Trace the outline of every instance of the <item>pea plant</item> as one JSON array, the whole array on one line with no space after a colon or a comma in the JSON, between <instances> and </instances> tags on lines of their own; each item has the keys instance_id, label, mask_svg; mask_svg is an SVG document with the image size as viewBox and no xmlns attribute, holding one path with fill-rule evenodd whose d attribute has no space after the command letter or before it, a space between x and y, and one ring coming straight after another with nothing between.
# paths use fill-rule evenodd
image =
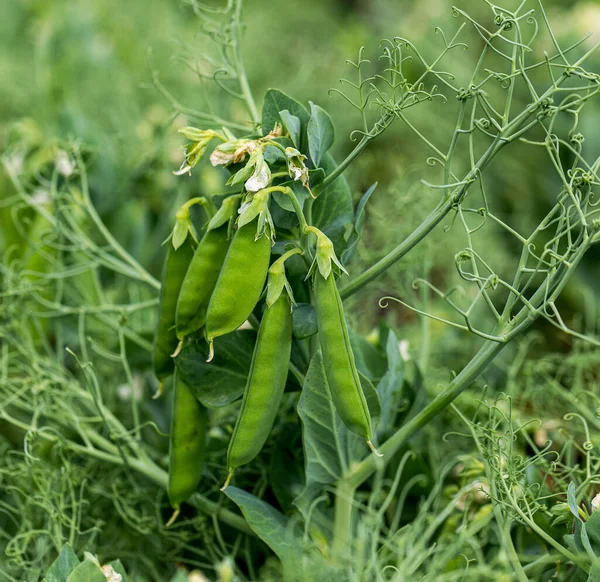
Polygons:
<instances>
[{"instance_id":1,"label":"pea plant","mask_svg":"<svg viewBox=\"0 0 600 582\"><path fill-rule=\"evenodd\" d=\"M193 180L208 164L219 170L221 192L202 192L179 205L166 246L162 282L154 278L113 236L94 208L86 171L88 153L79 144L51 144L43 173L22 164L39 145L16 148L3 162L14 189L13 214L34 252L3 264L3 303L12 323L2 331L0 419L25 435L19 459L32 468L46 462L63 468L60 497L49 505L61 519L39 524L26 493L25 474L16 460L3 473L17 491L15 507L2 509L14 525L19 514L27 516L9 548L18 566L34 567L39 544L58 550L62 544L94 539L102 506L86 510L81 500L89 487L113 492L105 504L116 509L129 534L153 534L160 559L216 569L222 579L255 579L259 538L280 561L273 575L264 567L260 579L315 580L495 579L503 566L508 579L529 580L559 564L581 580L599 580L597 515L580 507L598 481L598 460L584 444L586 470L568 469L577 452L573 440L550 461L551 444L537 444L528 431L532 421L513 418L507 406L525 390L481 404L472 415L454 402L474 386L507 345L520 345L538 319L584 345L598 347L596 334L582 332L560 313L560 296L588 251L600 240L600 219L595 192L600 159L586 142L585 107L599 96L600 76L585 69L596 48L583 39L566 48L558 43L542 3L525 0L511 7L484 1L486 11L476 18L458 7L451 8L456 24L452 32L436 28L437 52L421 49L402 36L381 41L378 62L369 62L363 49L348 65L353 75L330 95L356 112L358 126L349 137L355 146L341 162L330 153L336 137L332 116L314 101L307 106L276 88L266 91L259 112L244 69L241 48L241 0L231 0L224 9L190 2L217 50L195 61L187 51L182 59L201 79L213 81L235 104L236 118L183 106L153 74L154 85L184 120L178 130L185 144L178 180ZM458 285L448 288L419 277L412 285L437 301L435 311L413 304L407 295L372 298L385 308L393 304L476 337L481 345L466 365L442 388L427 385L425 371L402 360L398 346L403 331L382 324L377 346L349 326L342 303L411 253L426 238L450 236L461 245L452 250ZM421 188L440 194L436 205L402 242L361 273L353 269L375 183L355 203L346 175L364 150L393 125L402 125L402 135L428 152ZM447 435L472 440L477 456L454 489L444 487L454 468L441 466L434 485L417 508L405 501L418 482L410 443L440 414L451 414L462 428ZM496 199L492 176L502 168L506 148L537 160L547 177L538 196L541 219L532 229L509 221ZM476 494L475 475L487 507L461 524L452 522L452 511ZM499 555L492 559L479 553L473 540L492 522L498 533ZM517 258L512 263L487 256L486 238L499 235ZM98 376L117 369L131 392L122 397L103 388ZM450 131L422 128L423 109L442 110ZM513 443L522 438L536 450L526 467L515 456ZM96 466L94 484L68 476L84 469L82 458ZM532 541L516 546L511 527L525 524ZM577 403L582 424L599 422ZM232 555L237 561L227 574L221 565ZM539 474L535 484L525 483L532 466ZM462 55L477 51L471 69ZM41 543L35 529L48 533ZM456 557L468 554L467 567Z\"/></svg>"}]
</instances>

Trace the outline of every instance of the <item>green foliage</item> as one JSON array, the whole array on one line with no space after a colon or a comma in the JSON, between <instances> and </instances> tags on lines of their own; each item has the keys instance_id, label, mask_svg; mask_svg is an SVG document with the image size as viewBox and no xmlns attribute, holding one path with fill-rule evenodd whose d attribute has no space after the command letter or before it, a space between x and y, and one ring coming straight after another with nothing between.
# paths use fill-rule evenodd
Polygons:
<instances>
[{"instance_id":1,"label":"green foliage","mask_svg":"<svg viewBox=\"0 0 600 582\"><path fill-rule=\"evenodd\" d=\"M600 470L597 380L599 368L595 275L598 236L596 126L599 86L594 45L577 37L576 8L530 1L448 7L434 2L402 7L401 17L379 2L366 3L359 18L341 19L333 1L304 3L302 12L288 2L246 6L244 28L240 1L207 4L192 0L182 9L152 2L94 4L76 0L69 12L56 2L7 3L0 27L0 67L7 75L0 106L4 114L0 217L0 570L9 580L103 580L102 563L130 580L341 580L599 580L600 532L596 508ZM281 410L265 448L252 463L236 472L236 484L219 493L225 474L225 455L251 362L256 332L244 329L217 339L212 363L201 332L185 343L174 363L201 403L210 408L205 467L199 487L170 528L164 525L171 513L166 495L171 398L160 397L150 364L163 247L181 203L202 193L217 207L228 194L244 193L244 212L255 199L243 186L266 163L275 189L255 211L264 227L277 232L274 259L293 247L306 250L285 263L294 297L292 363ZM338 417L324 372L308 270L317 253L315 236L303 230L303 221L325 233L349 275L340 279L354 355L383 457L376 459ZM190 124L222 134L223 143L265 143L261 154L212 168L209 152L219 141L201 145ZM173 126L186 127L195 166L191 177L172 175L183 159L182 139ZM206 227L206 214L193 207L176 233L183 238ZM164 62L171 48L155 47L148 70L145 48L170 36L177 38L176 68ZM323 100L345 57L358 52L358 59L347 63L354 74ZM371 40L369 26L380 27L391 40ZM248 322L256 330L262 312L257 307ZM260 112L250 88L264 97Z\"/></svg>"}]
</instances>

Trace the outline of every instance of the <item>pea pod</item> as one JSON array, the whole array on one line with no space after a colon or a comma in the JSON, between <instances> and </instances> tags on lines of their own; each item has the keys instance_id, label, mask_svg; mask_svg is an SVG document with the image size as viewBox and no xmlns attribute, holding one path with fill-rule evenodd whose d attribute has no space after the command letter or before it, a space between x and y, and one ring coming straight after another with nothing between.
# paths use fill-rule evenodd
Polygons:
<instances>
[{"instance_id":1,"label":"pea pod","mask_svg":"<svg viewBox=\"0 0 600 582\"><path fill-rule=\"evenodd\" d=\"M332 273L325 279L317 269L315 276L315 303L321 348L326 375L334 404L343 422L349 430L365 438L371 449L376 452L371 442L372 432L369 409L361 386L350 342L341 299Z\"/></svg>"},{"instance_id":2,"label":"pea pod","mask_svg":"<svg viewBox=\"0 0 600 582\"><path fill-rule=\"evenodd\" d=\"M229 244L227 224L218 228L207 231L196 249L182 284L177 302L176 317L176 335L179 340L201 328L205 322L207 307L225 258Z\"/></svg>"},{"instance_id":3,"label":"pea pod","mask_svg":"<svg viewBox=\"0 0 600 582\"><path fill-rule=\"evenodd\" d=\"M176 250L170 242L163 269L162 282L160 295L159 314L154 344L153 357L154 373L161 383L174 371L174 363L171 355L177 344L177 339L175 331L175 322L177 303L179 292L187 270L193 255L192 247L188 239Z\"/></svg>"},{"instance_id":4,"label":"pea pod","mask_svg":"<svg viewBox=\"0 0 600 582\"><path fill-rule=\"evenodd\" d=\"M229 474L223 489L227 487L236 468L252 461L261 450L272 428L284 390L287 377L290 358L292 338L292 317L289 297L284 291L272 306L266 309L261 322L256 343L251 367L243 399L241 410L235 426L228 450L227 467Z\"/></svg>"},{"instance_id":5,"label":"pea pod","mask_svg":"<svg viewBox=\"0 0 600 582\"><path fill-rule=\"evenodd\" d=\"M213 357L213 342L215 338L234 331L248 319L261 296L266 280L271 249L270 239L266 236L262 236L255 240L257 219L237 229L232 240L208 306L205 327L207 339L210 345L209 362Z\"/></svg>"},{"instance_id":6,"label":"pea pod","mask_svg":"<svg viewBox=\"0 0 600 582\"><path fill-rule=\"evenodd\" d=\"M208 421L206 409L198 402L189 386L182 380L176 370L174 377L173 402L170 438L168 491L169 500L175 511L170 523L177 517L180 504L191 496L196 490L202 474L202 464Z\"/></svg>"}]
</instances>

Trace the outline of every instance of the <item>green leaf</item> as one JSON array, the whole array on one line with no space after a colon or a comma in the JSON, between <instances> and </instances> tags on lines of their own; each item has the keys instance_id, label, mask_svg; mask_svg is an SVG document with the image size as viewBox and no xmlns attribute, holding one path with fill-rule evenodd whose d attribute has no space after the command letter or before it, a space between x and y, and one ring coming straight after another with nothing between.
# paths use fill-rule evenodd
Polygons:
<instances>
[{"instance_id":1,"label":"green leaf","mask_svg":"<svg viewBox=\"0 0 600 582\"><path fill-rule=\"evenodd\" d=\"M318 331L316 312L313 306L309 303L300 303L293 309L292 316L292 323L293 336L297 339L304 339L315 335Z\"/></svg>"},{"instance_id":2,"label":"green leaf","mask_svg":"<svg viewBox=\"0 0 600 582\"><path fill-rule=\"evenodd\" d=\"M352 433L345 427L335 409L326 377L321 352L316 352L311 361L298 405L298 413L303 424L303 442L305 458L306 485L301 495L296 499L295 504L307 520L312 502L323 493L324 488L333 484L346 473L351 464L364 458L368 452L364 439Z\"/></svg>"},{"instance_id":3,"label":"green leaf","mask_svg":"<svg viewBox=\"0 0 600 582\"><path fill-rule=\"evenodd\" d=\"M277 164L278 163L287 165L287 159L284 153L279 148L272 145L268 145L265 149L264 160L271 165ZM286 137L280 137L271 140L280 144L285 148L289 147L293 145L291 140Z\"/></svg>"},{"instance_id":4,"label":"green leaf","mask_svg":"<svg viewBox=\"0 0 600 582\"><path fill-rule=\"evenodd\" d=\"M290 113L289 110L286 109L279 112L280 117L283 122L283 124L289 134L291 140L294 146L298 149L300 148L302 126L299 117Z\"/></svg>"},{"instance_id":5,"label":"green leaf","mask_svg":"<svg viewBox=\"0 0 600 582\"><path fill-rule=\"evenodd\" d=\"M594 558L595 556L583 521L579 515L578 507L576 497L576 490L574 482L570 482L567 491L567 501L571 512L575 518L574 542L578 550L585 550L589 557Z\"/></svg>"},{"instance_id":6,"label":"green leaf","mask_svg":"<svg viewBox=\"0 0 600 582\"><path fill-rule=\"evenodd\" d=\"M216 339L214 343L215 355L211 362L207 364L208 347L205 341L191 342L185 345L175 360L175 364L185 383L189 385L200 402L208 408L216 408L225 406L241 397L245 388L253 352L256 334L249 330L244 330L225 335Z\"/></svg>"},{"instance_id":7,"label":"green leaf","mask_svg":"<svg viewBox=\"0 0 600 582\"><path fill-rule=\"evenodd\" d=\"M300 182L294 181L288 181L279 185L290 187L295 194L301 208L303 208L304 202L308 196L308 191ZM272 196L279 206L285 210L294 214L294 219L296 216L294 207L289 196L279 192L273 192Z\"/></svg>"},{"instance_id":8,"label":"green leaf","mask_svg":"<svg viewBox=\"0 0 600 582\"><path fill-rule=\"evenodd\" d=\"M66 582L106 582L106 579L100 568L91 560L85 560L74 569L66 579Z\"/></svg>"},{"instance_id":9,"label":"green leaf","mask_svg":"<svg viewBox=\"0 0 600 582\"><path fill-rule=\"evenodd\" d=\"M394 428L397 412L401 406L402 388L404 377L404 362L400 356L398 345L398 339L393 330L389 330L386 345L387 363L388 367L386 372L377 385L377 391L381 400L382 410L382 415L378 430L381 436L388 433Z\"/></svg>"},{"instance_id":10,"label":"green leaf","mask_svg":"<svg viewBox=\"0 0 600 582\"><path fill-rule=\"evenodd\" d=\"M593 562L589 575L587 582L600 582L600 561L597 560Z\"/></svg>"},{"instance_id":11,"label":"green leaf","mask_svg":"<svg viewBox=\"0 0 600 582\"><path fill-rule=\"evenodd\" d=\"M321 577L329 582L340 582L347 579L343 574L327 563L312 543L304 541L303 533L296 523L288 519L274 508L259 498L236 487L230 486L225 489L225 494L238 506L251 529L268 545L281 561L283 566L283 574L282 579L293 581L315 580Z\"/></svg>"},{"instance_id":12,"label":"green leaf","mask_svg":"<svg viewBox=\"0 0 600 582\"><path fill-rule=\"evenodd\" d=\"M274 89L269 89L265 95L262 111L262 120L261 124L263 135L267 135L273 128L277 122L281 123L283 121L279 112L285 110L300 120L301 128L301 132L300 145L296 147L304 153L306 145L306 129L310 119L310 115L307 109L300 103L281 91Z\"/></svg>"},{"instance_id":13,"label":"green leaf","mask_svg":"<svg viewBox=\"0 0 600 582\"><path fill-rule=\"evenodd\" d=\"M331 147L334 141L334 127L332 119L326 111L312 102L309 102L311 109L311 115L307 129L307 133L310 157L315 167L320 167L320 163L323 156Z\"/></svg>"},{"instance_id":14,"label":"green leaf","mask_svg":"<svg viewBox=\"0 0 600 582\"><path fill-rule=\"evenodd\" d=\"M354 212L351 191L346 178L342 175L320 193L313 204L313 225L317 227L330 238L333 243L337 255L341 256L346 246L346 235L348 226L352 226L354 218ZM337 165L331 154L327 154L323 157L321 165L328 175Z\"/></svg>"},{"instance_id":15,"label":"green leaf","mask_svg":"<svg viewBox=\"0 0 600 582\"><path fill-rule=\"evenodd\" d=\"M228 486L224 492L240 509L249 526L271 549L279 558L284 563L290 560L299 560L301 551L304 545L301 532L295 523L290 521L269 504L255 496L234 486Z\"/></svg>"},{"instance_id":16,"label":"green leaf","mask_svg":"<svg viewBox=\"0 0 600 582\"><path fill-rule=\"evenodd\" d=\"M341 256L342 263L347 264L351 258L355 251L359 242L364 224L365 216L365 208L368 201L377 186L377 182L375 182L365 193L361 198L357 206L354 221L349 238L348 237L347 245Z\"/></svg>"},{"instance_id":17,"label":"green leaf","mask_svg":"<svg viewBox=\"0 0 600 582\"><path fill-rule=\"evenodd\" d=\"M47 582L65 582L70 573L81 563L79 559L68 544L64 544L59 555L49 568L46 574L46 578Z\"/></svg>"},{"instance_id":18,"label":"green leaf","mask_svg":"<svg viewBox=\"0 0 600 582\"><path fill-rule=\"evenodd\" d=\"M585 523L585 528L589 538L592 547L594 551L595 555L600 557L600 511L593 511L589 519Z\"/></svg>"}]
</instances>

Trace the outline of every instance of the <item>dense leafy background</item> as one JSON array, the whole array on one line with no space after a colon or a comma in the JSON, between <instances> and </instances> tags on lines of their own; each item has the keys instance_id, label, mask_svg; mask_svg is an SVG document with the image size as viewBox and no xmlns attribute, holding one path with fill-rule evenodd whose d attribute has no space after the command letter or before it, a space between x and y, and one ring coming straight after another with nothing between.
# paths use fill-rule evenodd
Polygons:
<instances>
[{"instance_id":1,"label":"dense leafy background","mask_svg":"<svg viewBox=\"0 0 600 582\"><path fill-rule=\"evenodd\" d=\"M113 235L152 274L158 278L165 249L160 246L169 232L176 207L191 195L223 193L223 175L206 164L190 179L172 176L181 161L181 139L174 129L185 121L173 118L171 106L152 83L152 70L180 103L193 107L212 103L218 115L243 117L245 113L208 82L199 80L173 56L202 53L205 39L195 36L200 26L188 8L175 0L71 0L10 0L0 3L0 148L10 152L17 144L37 153L29 159L31 174L53 156L51 146L75 140L83 144L93 202ZM59 449L24 454L25 433L0 420L0 507L11 506L14 512L0 512L0 570L17 579L36 580L67 540L81 556L84 549L101 555L105 561L118 558L142 580L167 579L179 564L215 575L215 568L226 568L228 551L214 539L213 521L190 508L179 529L166 530L163 525L168 513L162 488L127 472L92 458L69 456ZM354 146L349 137L359 120L341 98L327 93L349 71L344 59L355 59L362 44L367 58L377 59L379 38L406 35L426 53L435 54L440 42L432 27L456 27L448 3L441 0L414 2L311 0L302 2L247 0L243 50L248 76L259 104L268 87L281 89L310 108L309 100L327 110L337 129L332 155L341 160ZM478 340L463 332L424 320L396 304L383 310L377 302L382 295L397 295L442 316L445 308L411 288L414 278L426 276L440 286L449 286L457 279L452 257L462 248L461 233L445 222L425 242L383 276L348 300L347 311L355 329L373 339L374 347L362 338L362 373L378 384L382 402L399 386L407 405L396 418L381 416L381 432L407 416L427 386L430 393L471 358ZM582 440L582 427L570 425L565 436L558 437L564 413L596 408L598 352L540 324L535 334L511 348L458 403L469 419L477 412L485 381L489 391L514 395L516 418L541 418L542 429L573 448L572 466L582 463L581 450L572 444ZM372 144L346 174L355 203L378 181L367 206L363 236L347 269L356 275L406 237L437 202L437 195L418 181L431 175L424 150L398 123ZM410 444L418 455L407 463L401 486L420 474L423 478L411 491L402 525L416 519L404 551L421 573L437 574L424 548L410 546L409 538L431 535L427 527L443 509L436 489L450 462L469 455L486 457L470 437L443 440L444 433L466 429L451 410ZM296 511L291 501L302 491L299 428L293 393L286 398L280 420L263 456L242 474L239 486L263 497L290 516ZM538 159L515 152L499 158L489 169L489 193L510 223L525 231L544 214L555 178L538 171ZM493 579L508 570L495 535L476 526L489 518L477 507L456 539L451 534L465 517L457 511L436 533L442 550L455 556L478 544L487 562L480 579ZM564 293L562 308L575 325L595 330L598 250L589 255ZM15 192L6 175L0 172L0 252L7 260L27 259L32 227L25 216L17 229L10 202ZM558 36L568 45L592 28L600 32L600 6L593 2L564 2L545 2ZM141 393L140 414L163 430L168 426L168 409L149 398L154 390L147 352L131 349L130 360ZM216 500L235 405L214 412L207 492ZM41 359L20 364L19 373L36 382L67 386L77 366L51 360L44 345L32 347ZM245 541L237 556L241 575L276 580L279 572L264 544ZM95 368L105 404L129 427L129 412L123 412L117 393L128 380L106 361ZM418 121L425 134L441 135L453 128L443 109L435 106L420 109ZM488 257L499 264L514 261L516 250L499 229L482 243ZM0 302L3 334L19 335L18 305ZM145 428L143 437L154 446L153 458L164 467L166 441L159 432ZM408 341L406 350L421 366L406 373L389 338ZM225 393L204 395L223 406L236 398L244 384L237 379ZM64 344L78 346L77 317L66 324ZM529 530L519 529L520 550L539 549ZM589 129L600 125L600 108L587 108L584 123ZM181 363L199 375L215 373L183 357ZM457 4L483 15L485 3L461 0ZM600 426L593 413L587 420L595 447ZM135 321L136 330L148 339L153 321ZM302 423L311 423L304 407L312 395L306 392L299 404ZM466 70L479 55L475 46L463 56ZM600 150L600 135L589 131L590 149ZM308 512L312 491L306 490L299 511ZM237 489L228 496L238 505L248 501ZM144 299L148 291L127 290L131 298ZM568 532L542 524L557 539ZM15 274L5 268L0 275L6 282ZM286 458L286 471L278 470L277 459ZM94 301L82 285L83 301ZM243 369L245 358L230 356ZM575 394L588 393L584 406ZM225 530L226 545L232 543L232 533ZM587 67L597 72L599 59ZM531 442L521 450L530 455ZM122 298L123 289L110 290Z\"/></svg>"}]
</instances>

